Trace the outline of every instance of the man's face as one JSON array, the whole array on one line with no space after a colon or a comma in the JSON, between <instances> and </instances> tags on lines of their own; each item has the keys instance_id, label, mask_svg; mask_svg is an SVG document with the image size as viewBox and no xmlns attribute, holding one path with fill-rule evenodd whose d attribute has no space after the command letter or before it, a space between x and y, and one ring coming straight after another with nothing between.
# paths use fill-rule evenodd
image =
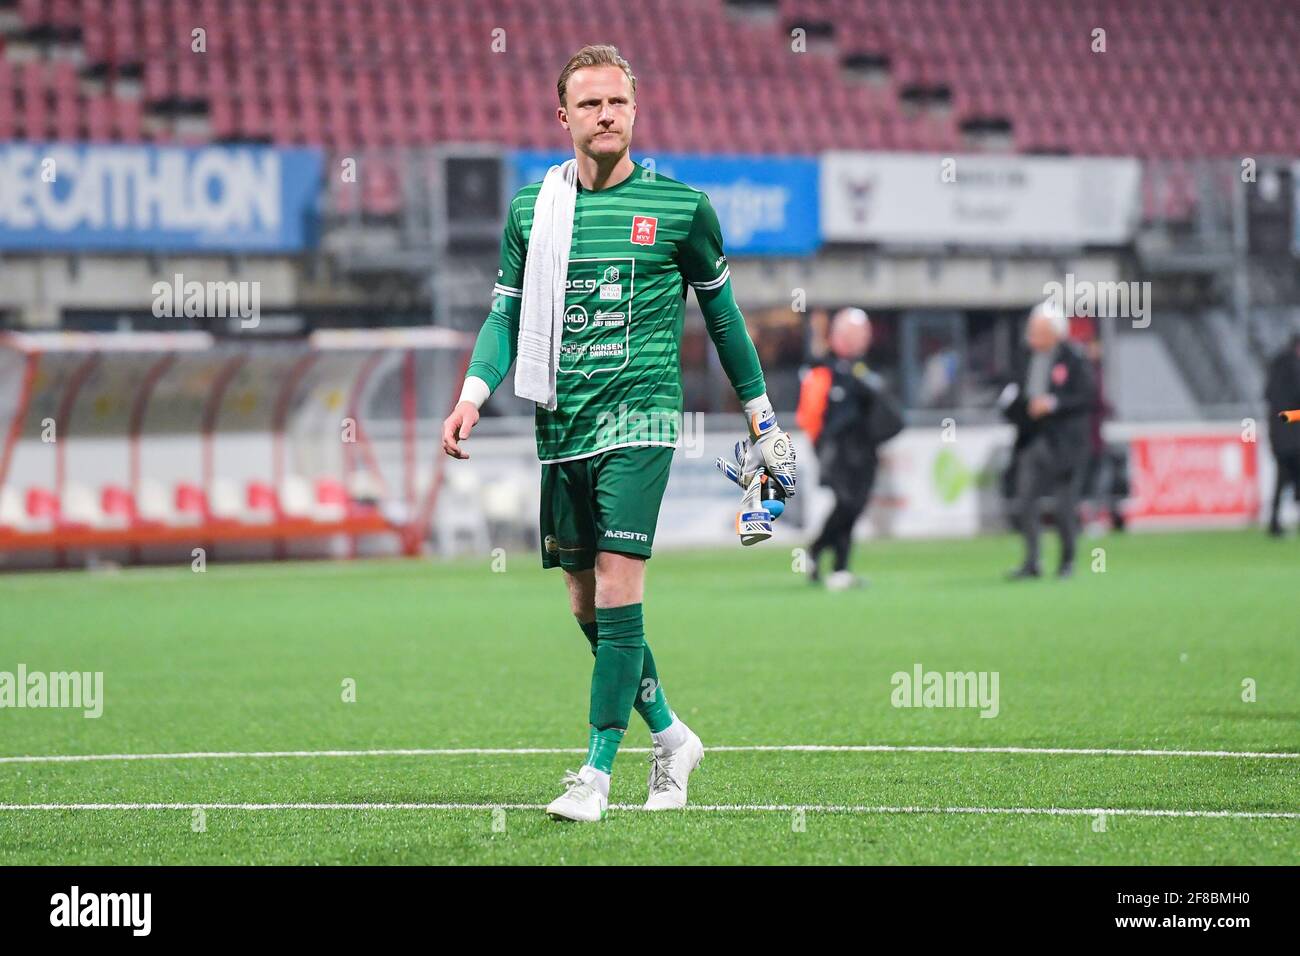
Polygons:
<instances>
[{"instance_id":1,"label":"man's face","mask_svg":"<svg viewBox=\"0 0 1300 956\"><path fill-rule=\"evenodd\" d=\"M1026 332L1026 342L1034 352L1046 352L1055 348L1058 343L1057 336L1050 320L1046 316L1034 314L1029 320Z\"/></svg>"},{"instance_id":2,"label":"man's face","mask_svg":"<svg viewBox=\"0 0 1300 956\"><path fill-rule=\"evenodd\" d=\"M629 78L621 69L615 66L597 66L578 69L569 78L566 89L566 105L557 109L559 121L570 131L576 149L596 159L615 157L628 150L636 113L636 107Z\"/></svg>"},{"instance_id":3,"label":"man's face","mask_svg":"<svg viewBox=\"0 0 1300 956\"><path fill-rule=\"evenodd\" d=\"M838 318L833 322L830 338L831 349L838 357L848 359L858 359L865 355L869 348L871 337L870 324Z\"/></svg>"}]
</instances>

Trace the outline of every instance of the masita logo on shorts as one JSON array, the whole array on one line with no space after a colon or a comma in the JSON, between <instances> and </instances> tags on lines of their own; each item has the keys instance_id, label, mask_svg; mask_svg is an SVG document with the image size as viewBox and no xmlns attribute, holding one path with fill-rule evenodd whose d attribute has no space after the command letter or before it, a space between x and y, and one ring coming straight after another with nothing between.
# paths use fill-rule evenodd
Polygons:
<instances>
[{"instance_id":1,"label":"masita logo on shorts","mask_svg":"<svg viewBox=\"0 0 1300 956\"><path fill-rule=\"evenodd\" d=\"M644 533L621 530L609 529L605 529L604 538L612 538L638 541L644 543L648 543L648 535Z\"/></svg>"},{"instance_id":2,"label":"masita logo on shorts","mask_svg":"<svg viewBox=\"0 0 1300 956\"><path fill-rule=\"evenodd\" d=\"M56 927L131 927L134 936L148 936L151 931L151 893L82 893L75 884L68 893L56 893L51 898L50 925Z\"/></svg>"}]
</instances>

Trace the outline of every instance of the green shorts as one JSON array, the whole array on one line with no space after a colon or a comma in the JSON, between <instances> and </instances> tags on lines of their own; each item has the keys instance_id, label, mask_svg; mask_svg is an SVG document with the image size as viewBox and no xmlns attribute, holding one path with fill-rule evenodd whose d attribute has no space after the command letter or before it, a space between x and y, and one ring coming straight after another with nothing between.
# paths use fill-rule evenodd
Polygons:
<instances>
[{"instance_id":1,"label":"green shorts","mask_svg":"<svg viewBox=\"0 0 1300 956\"><path fill-rule=\"evenodd\" d=\"M561 567L570 572L594 568L597 551L611 551L649 558L662 499L667 485L674 448L658 446L632 446L610 450L576 460L542 465L540 523L543 568Z\"/></svg>"}]
</instances>

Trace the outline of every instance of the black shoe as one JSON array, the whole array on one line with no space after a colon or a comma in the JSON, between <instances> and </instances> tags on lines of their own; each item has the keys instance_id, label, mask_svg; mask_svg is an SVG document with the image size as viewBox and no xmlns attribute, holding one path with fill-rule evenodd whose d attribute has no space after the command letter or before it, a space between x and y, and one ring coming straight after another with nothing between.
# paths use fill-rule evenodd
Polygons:
<instances>
[{"instance_id":1,"label":"black shoe","mask_svg":"<svg viewBox=\"0 0 1300 956\"><path fill-rule=\"evenodd\" d=\"M1268 529L1269 536L1274 537L1282 537L1284 534L1283 528L1278 523L1271 523Z\"/></svg>"},{"instance_id":2,"label":"black shoe","mask_svg":"<svg viewBox=\"0 0 1300 956\"><path fill-rule=\"evenodd\" d=\"M1009 581L1013 581L1029 579L1038 579L1041 575L1037 566L1031 565L1023 565L1007 573L1006 578Z\"/></svg>"},{"instance_id":3,"label":"black shoe","mask_svg":"<svg viewBox=\"0 0 1300 956\"><path fill-rule=\"evenodd\" d=\"M1074 571L1074 567L1072 562L1066 562L1059 566L1056 575L1058 579L1068 579L1073 577Z\"/></svg>"}]
</instances>

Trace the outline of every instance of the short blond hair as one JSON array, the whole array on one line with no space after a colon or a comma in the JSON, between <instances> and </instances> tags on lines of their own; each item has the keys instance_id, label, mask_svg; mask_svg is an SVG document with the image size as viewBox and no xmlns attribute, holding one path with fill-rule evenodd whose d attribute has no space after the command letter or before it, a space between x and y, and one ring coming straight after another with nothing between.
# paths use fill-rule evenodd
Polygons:
<instances>
[{"instance_id":1,"label":"short blond hair","mask_svg":"<svg viewBox=\"0 0 1300 956\"><path fill-rule=\"evenodd\" d=\"M586 45L571 57L561 72L557 84L557 92L560 104L564 107L568 81L572 74L578 69L597 66L615 66L621 69L629 79L634 97L636 92L636 79L627 60L623 58L614 45Z\"/></svg>"}]
</instances>

